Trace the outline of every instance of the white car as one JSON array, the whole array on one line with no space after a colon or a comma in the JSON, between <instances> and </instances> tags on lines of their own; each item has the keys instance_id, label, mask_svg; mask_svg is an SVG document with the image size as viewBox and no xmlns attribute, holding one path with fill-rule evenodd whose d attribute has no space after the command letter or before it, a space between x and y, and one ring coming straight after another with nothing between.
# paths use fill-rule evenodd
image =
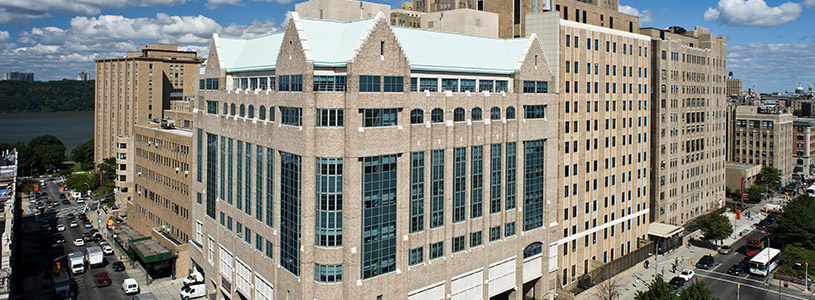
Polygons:
<instances>
[{"instance_id":1,"label":"white car","mask_svg":"<svg viewBox=\"0 0 815 300\"><path fill-rule=\"evenodd\" d=\"M79 225L77 221L73 221L68 225L72 228L76 228L80 226Z\"/></svg>"},{"instance_id":2,"label":"white car","mask_svg":"<svg viewBox=\"0 0 815 300\"><path fill-rule=\"evenodd\" d=\"M105 255L110 255L114 253L114 252L113 248L109 245L104 245L103 247L102 245L102 250Z\"/></svg>"},{"instance_id":3,"label":"white car","mask_svg":"<svg viewBox=\"0 0 815 300\"><path fill-rule=\"evenodd\" d=\"M127 278L122 281L122 288L124 292L126 295L133 294L138 294L140 290L137 281L133 278Z\"/></svg>"},{"instance_id":4,"label":"white car","mask_svg":"<svg viewBox=\"0 0 815 300\"><path fill-rule=\"evenodd\" d=\"M82 198L77 198L76 201L76 203L80 204L84 203L84 199Z\"/></svg>"},{"instance_id":5,"label":"white car","mask_svg":"<svg viewBox=\"0 0 815 300\"><path fill-rule=\"evenodd\" d=\"M75 246L79 247L80 246L84 246L85 244L84 240L81 238L77 238L79 239L75 239L74 242Z\"/></svg>"},{"instance_id":6,"label":"white car","mask_svg":"<svg viewBox=\"0 0 815 300\"><path fill-rule=\"evenodd\" d=\"M694 274L695 274L693 270L685 269L680 273L679 277L687 281L689 281L693 278Z\"/></svg>"},{"instance_id":7,"label":"white car","mask_svg":"<svg viewBox=\"0 0 815 300\"><path fill-rule=\"evenodd\" d=\"M65 226L63 224L59 224L56 226L57 230L61 232L65 230Z\"/></svg>"}]
</instances>

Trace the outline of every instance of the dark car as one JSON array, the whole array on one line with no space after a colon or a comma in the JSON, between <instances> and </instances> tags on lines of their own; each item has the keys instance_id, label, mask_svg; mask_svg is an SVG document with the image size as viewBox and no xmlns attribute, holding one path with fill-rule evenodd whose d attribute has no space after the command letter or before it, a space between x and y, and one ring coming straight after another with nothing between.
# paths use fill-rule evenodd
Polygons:
<instances>
[{"instance_id":1,"label":"dark car","mask_svg":"<svg viewBox=\"0 0 815 300\"><path fill-rule=\"evenodd\" d=\"M125 266L121 261L117 261L112 264L113 271L120 272L125 270Z\"/></svg>"},{"instance_id":2,"label":"dark car","mask_svg":"<svg viewBox=\"0 0 815 300\"><path fill-rule=\"evenodd\" d=\"M741 264L735 264L731 266L731 267L727 272L727 274L738 276L743 272L743 268Z\"/></svg>"},{"instance_id":3,"label":"dark car","mask_svg":"<svg viewBox=\"0 0 815 300\"><path fill-rule=\"evenodd\" d=\"M705 269L707 270L713 267L714 263L714 259L713 256L709 255L705 255L697 262L696 267L701 269Z\"/></svg>"},{"instance_id":4,"label":"dark car","mask_svg":"<svg viewBox=\"0 0 815 300\"><path fill-rule=\"evenodd\" d=\"M109 277L107 272L100 272L95 275L96 279L96 283L97 287L102 287L111 285L111 281Z\"/></svg>"},{"instance_id":5,"label":"dark car","mask_svg":"<svg viewBox=\"0 0 815 300\"><path fill-rule=\"evenodd\" d=\"M92 234L85 232L87 233L83 233L83 240L87 242L95 240Z\"/></svg>"},{"instance_id":6,"label":"dark car","mask_svg":"<svg viewBox=\"0 0 815 300\"><path fill-rule=\"evenodd\" d=\"M93 236L95 242L97 242L97 243L103 240L104 239L102 235L98 233L95 233Z\"/></svg>"},{"instance_id":7,"label":"dark car","mask_svg":"<svg viewBox=\"0 0 815 300\"><path fill-rule=\"evenodd\" d=\"M677 276L671 279L668 284L672 286L673 288L677 290L681 288L686 282L686 280Z\"/></svg>"},{"instance_id":8,"label":"dark car","mask_svg":"<svg viewBox=\"0 0 815 300\"><path fill-rule=\"evenodd\" d=\"M84 214L78 214L77 218L78 217L81 220L86 220L88 219L86 215Z\"/></svg>"},{"instance_id":9,"label":"dark car","mask_svg":"<svg viewBox=\"0 0 815 300\"><path fill-rule=\"evenodd\" d=\"M70 213L65 217L69 220L71 220L75 219L76 216L72 213Z\"/></svg>"},{"instance_id":10,"label":"dark car","mask_svg":"<svg viewBox=\"0 0 815 300\"><path fill-rule=\"evenodd\" d=\"M61 202L64 204L71 204L70 200L69 200L66 199Z\"/></svg>"},{"instance_id":11,"label":"dark car","mask_svg":"<svg viewBox=\"0 0 815 300\"><path fill-rule=\"evenodd\" d=\"M60 193L59 196L60 199L65 199L66 198L65 194Z\"/></svg>"},{"instance_id":12,"label":"dark car","mask_svg":"<svg viewBox=\"0 0 815 300\"><path fill-rule=\"evenodd\" d=\"M57 235L54 235L54 239L55 243L60 244L65 243L66 241L63 235L59 234L55 234Z\"/></svg>"},{"instance_id":13,"label":"dark car","mask_svg":"<svg viewBox=\"0 0 815 300\"><path fill-rule=\"evenodd\" d=\"M770 222L769 222L765 219L756 224L756 228L759 229L766 229L768 225L769 227Z\"/></svg>"}]
</instances>

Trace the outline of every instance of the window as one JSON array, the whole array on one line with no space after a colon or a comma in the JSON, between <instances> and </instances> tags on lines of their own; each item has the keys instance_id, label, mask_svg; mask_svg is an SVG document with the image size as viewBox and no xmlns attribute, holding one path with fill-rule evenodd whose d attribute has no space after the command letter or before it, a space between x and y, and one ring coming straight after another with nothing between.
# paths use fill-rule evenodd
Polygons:
<instances>
[{"instance_id":1,"label":"window","mask_svg":"<svg viewBox=\"0 0 815 300\"><path fill-rule=\"evenodd\" d=\"M425 152L412 152L410 157L411 161L410 186L410 232L412 233L424 230L424 198L425 166Z\"/></svg>"},{"instance_id":2,"label":"window","mask_svg":"<svg viewBox=\"0 0 815 300\"><path fill-rule=\"evenodd\" d=\"M444 225L444 173L444 164L445 150L433 150L431 153L431 184L430 223L430 228L436 228Z\"/></svg>"},{"instance_id":3,"label":"window","mask_svg":"<svg viewBox=\"0 0 815 300\"><path fill-rule=\"evenodd\" d=\"M410 249L409 254L409 265L411 266L419 264L423 262L423 247L417 247L419 248Z\"/></svg>"},{"instance_id":4,"label":"window","mask_svg":"<svg viewBox=\"0 0 815 300\"><path fill-rule=\"evenodd\" d=\"M290 76L288 75L282 75L278 76L278 91L290 91Z\"/></svg>"},{"instance_id":5,"label":"window","mask_svg":"<svg viewBox=\"0 0 815 300\"><path fill-rule=\"evenodd\" d=\"M501 118L501 109L498 107L492 107L490 113L490 120L500 120Z\"/></svg>"},{"instance_id":6,"label":"window","mask_svg":"<svg viewBox=\"0 0 815 300\"><path fill-rule=\"evenodd\" d=\"M316 165L315 184L317 207L315 222L315 244L319 246L331 247L342 246L343 194L343 158L316 158Z\"/></svg>"},{"instance_id":7,"label":"window","mask_svg":"<svg viewBox=\"0 0 815 300\"><path fill-rule=\"evenodd\" d=\"M502 184L501 153L501 144L493 144L491 147L491 164L490 183L491 187L490 198L490 213L497 213L501 211L501 190Z\"/></svg>"},{"instance_id":8,"label":"window","mask_svg":"<svg viewBox=\"0 0 815 300\"><path fill-rule=\"evenodd\" d=\"M359 92L381 92L380 86L380 82L381 78L380 76L360 75L359 78Z\"/></svg>"},{"instance_id":9,"label":"window","mask_svg":"<svg viewBox=\"0 0 815 300\"><path fill-rule=\"evenodd\" d=\"M452 238L452 252L455 253L463 251L465 248L465 236L461 236L457 237Z\"/></svg>"},{"instance_id":10,"label":"window","mask_svg":"<svg viewBox=\"0 0 815 300\"><path fill-rule=\"evenodd\" d=\"M438 78L420 78L420 91L425 92L423 91L436 92L438 91Z\"/></svg>"},{"instance_id":11,"label":"window","mask_svg":"<svg viewBox=\"0 0 815 300\"><path fill-rule=\"evenodd\" d=\"M207 113L210 114L217 114L218 106L218 102L216 101L209 101L208 99L207 104Z\"/></svg>"},{"instance_id":12,"label":"window","mask_svg":"<svg viewBox=\"0 0 815 300\"><path fill-rule=\"evenodd\" d=\"M282 124L286 125L297 126L301 126L301 117L302 113L301 108L291 107L286 107L280 106L281 116L281 120Z\"/></svg>"},{"instance_id":13,"label":"window","mask_svg":"<svg viewBox=\"0 0 815 300\"><path fill-rule=\"evenodd\" d=\"M247 113L248 118L253 119L254 117L254 107L253 105L249 105L248 108L248 115Z\"/></svg>"},{"instance_id":14,"label":"window","mask_svg":"<svg viewBox=\"0 0 815 300\"><path fill-rule=\"evenodd\" d=\"M270 106L269 109L269 116L268 120L272 122L275 122L275 108L272 106Z\"/></svg>"},{"instance_id":15,"label":"window","mask_svg":"<svg viewBox=\"0 0 815 300\"><path fill-rule=\"evenodd\" d=\"M510 106L506 108L506 119L509 120L513 120L516 118L515 113L515 108L512 106Z\"/></svg>"},{"instance_id":16,"label":"window","mask_svg":"<svg viewBox=\"0 0 815 300\"><path fill-rule=\"evenodd\" d=\"M236 114L236 108L234 103L233 103L231 104L230 105L230 115L233 116Z\"/></svg>"},{"instance_id":17,"label":"window","mask_svg":"<svg viewBox=\"0 0 815 300\"><path fill-rule=\"evenodd\" d=\"M473 93L476 89L476 80L472 79L461 79L460 82L461 88L461 92L469 91Z\"/></svg>"},{"instance_id":18,"label":"window","mask_svg":"<svg viewBox=\"0 0 815 300\"><path fill-rule=\"evenodd\" d=\"M424 112L420 109L412 109L411 112L410 116L411 118L411 124L419 124L423 123Z\"/></svg>"},{"instance_id":19,"label":"window","mask_svg":"<svg viewBox=\"0 0 815 300\"><path fill-rule=\"evenodd\" d=\"M265 243L266 245L265 250L265 254L269 259L273 259L273 255L274 251L272 242L268 240L266 240Z\"/></svg>"},{"instance_id":20,"label":"window","mask_svg":"<svg viewBox=\"0 0 815 300\"><path fill-rule=\"evenodd\" d=\"M480 218L483 214L483 146L473 146L471 149L471 212L471 218Z\"/></svg>"},{"instance_id":21,"label":"window","mask_svg":"<svg viewBox=\"0 0 815 300\"><path fill-rule=\"evenodd\" d=\"M313 92L342 92L346 91L346 83L347 79L345 75L335 76L315 75L313 79Z\"/></svg>"},{"instance_id":22,"label":"window","mask_svg":"<svg viewBox=\"0 0 815 300\"><path fill-rule=\"evenodd\" d=\"M458 92L458 79L450 78L443 78L441 82L442 86L442 91L445 91Z\"/></svg>"},{"instance_id":23,"label":"window","mask_svg":"<svg viewBox=\"0 0 815 300\"><path fill-rule=\"evenodd\" d=\"M207 166L206 174L207 178L206 189L206 215L215 220L216 216L216 199L218 187L217 186L217 165L218 149L217 140L218 136L213 134L207 133L207 140L206 138L207 146L207 158L206 162Z\"/></svg>"},{"instance_id":24,"label":"window","mask_svg":"<svg viewBox=\"0 0 815 300\"><path fill-rule=\"evenodd\" d=\"M431 260L436 259L442 257L444 254L444 246L443 241L435 243L431 244L430 243L429 258Z\"/></svg>"},{"instance_id":25,"label":"window","mask_svg":"<svg viewBox=\"0 0 815 300\"><path fill-rule=\"evenodd\" d=\"M479 82L479 91L484 92L482 91L493 92L494 82L496 81L492 80L486 80L480 79Z\"/></svg>"},{"instance_id":26,"label":"window","mask_svg":"<svg viewBox=\"0 0 815 300\"><path fill-rule=\"evenodd\" d=\"M523 93L535 93L536 91L536 82L534 81L524 81L523 84Z\"/></svg>"},{"instance_id":27,"label":"window","mask_svg":"<svg viewBox=\"0 0 815 300\"><path fill-rule=\"evenodd\" d=\"M495 83L495 92L507 92L508 90L508 81L504 80L496 80Z\"/></svg>"},{"instance_id":28,"label":"window","mask_svg":"<svg viewBox=\"0 0 815 300\"><path fill-rule=\"evenodd\" d=\"M496 227L491 227L489 230L489 241L492 242L499 240L501 237L501 233L500 226L494 226Z\"/></svg>"},{"instance_id":29,"label":"window","mask_svg":"<svg viewBox=\"0 0 815 300\"><path fill-rule=\"evenodd\" d=\"M517 176L516 171L516 142L506 143L506 172L505 195L506 193L505 202L505 206L507 210L516 208L516 180Z\"/></svg>"},{"instance_id":30,"label":"window","mask_svg":"<svg viewBox=\"0 0 815 300\"><path fill-rule=\"evenodd\" d=\"M525 119L544 119L545 117L545 110L546 106L544 105L526 105L524 106L525 112Z\"/></svg>"},{"instance_id":31,"label":"window","mask_svg":"<svg viewBox=\"0 0 815 300\"><path fill-rule=\"evenodd\" d=\"M396 76L384 76L384 92L403 92L404 88L404 77Z\"/></svg>"},{"instance_id":32,"label":"window","mask_svg":"<svg viewBox=\"0 0 815 300\"><path fill-rule=\"evenodd\" d=\"M529 245L524 249L523 254L523 258L525 259L538 255L542 254L542 243L538 242L536 242Z\"/></svg>"},{"instance_id":33,"label":"window","mask_svg":"<svg viewBox=\"0 0 815 300\"><path fill-rule=\"evenodd\" d=\"M453 223L463 222L465 219L466 185L466 148L462 147L454 149L453 182Z\"/></svg>"},{"instance_id":34,"label":"window","mask_svg":"<svg viewBox=\"0 0 815 300\"><path fill-rule=\"evenodd\" d=\"M290 90L293 91L302 91L302 75L291 75L291 86Z\"/></svg>"},{"instance_id":35,"label":"window","mask_svg":"<svg viewBox=\"0 0 815 300\"><path fill-rule=\"evenodd\" d=\"M454 121L457 122L461 122L465 121L465 111L464 109L459 107L454 110Z\"/></svg>"},{"instance_id":36,"label":"window","mask_svg":"<svg viewBox=\"0 0 815 300\"><path fill-rule=\"evenodd\" d=\"M363 109L363 127L374 127L397 126L397 108L383 109Z\"/></svg>"},{"instance_id":37,"label":"window","mask_svg":"<svg viewBox=\"0 0 815 300\"><path fill-rule=\"evenodd\" d=\"M342 265L321 265L315 263L314 268L314 280L318 282L329 283L335 283L342 282Z\"/></svg>"},{"instance_id":38,"label":"window","mask_svg":"<svg viewBox=\"0 0 815 300\"><path fill-rule=\"evenodd\" d=\"M516 226L515 222L505 223L505 237L514 236L516 231Z\"/></svg>"},{"instance_id":39,"label":"window","mask_svg":"<svg viewBox=\"0 0 815 300\"><path fill-rule=\"evenodd\" d=\"M245 117L245 105L243 104L241 104L239 108L239 117Z\"/></svg>"},{"instance_id":40,"label":"window","mask_svg":"<svg viewBox=\"0 0 815 300\"><path fill-rule=\"evenodd\" d=\"M317 109L317 114L316 119L317 122L316 127L344 127L344 109Z\"/></svg>"},{"instance_id":41,"label":"window","mask_svg":"<svg viewBox=\"0 0 815 300\"><path fill-rule=\"evenodd\" d=\"M482 235L482 231L477 231L479 232L474 232L470 234L470 246L471 248L480 246L483 244Z\"/></svg>"},{"instance_id":42,"label":"window","mask_svg":"<svg viewBox=\"0 0 815 300\"><path fill-rule=\"evenodd\" d=\"M536 84L536 93L548 93L548 82L544 81L537 81Z\"/></svg>"},{"instance_id":43,"label":"window","mask_svg":"<svg viewBox=\"0 0 815 300\"><path fill-rule=\"evenodd\" d=\"M418 90L418 78L411 78L410 81L411 85L410 90L412 92L417 92Z\"/></svg>"},{"instance_id":44,"label":"window","mask_svg":"<svg viewBox=\"0 0 815 300\"><path fill-rule=\"evenodd\" d=\"M481 121L482 119L482 109L478 107L476 107L471 110L471 117L472 121Z\"/></svg>"},{"instance_id":45,"label":"window","mask_svg":"<svg viewBox=\"0 0 815 300\"><path fill-rule=\"evenodd\" d=\"M300 230L301 210L301 156L280 151L280 156L280 188L280 217L281 221L280 228L280 265L287 270L297 276L299 276L300 257L300 244L301 234Z\"/></svg>"},{"instance_id":46,"label":"window","mask_svg":"<svg viewBox=\"0 0 815 300\"><path fill-rule=\"evenodd\" d=\"M266 107L262 105L261 105L258 110L258 116L259 120L265 120L266 118Z\"/></svg>"},{"instance_id":47,"label":"window","mask_svg":"<svg viewBox=\"0 0 815 300\"><path fill-rule=\"evenodd\" d=\"M431 112L431 123L440 123L444 121L443 118L443 110L440 108L434 108Z\"/></svg>"},{"instance_id":48,"label":"window","mask_svg":"<svg viewBox=\"0 0 815 300\"><path fill-rule=\"evenodd\" d=\"M396 241L396 213L397 155L385 155L383 156L367 157L363 158L362 183L363 212L362 231L362 278L365 279L395 271Z\"/></svg>"}]
</instances>

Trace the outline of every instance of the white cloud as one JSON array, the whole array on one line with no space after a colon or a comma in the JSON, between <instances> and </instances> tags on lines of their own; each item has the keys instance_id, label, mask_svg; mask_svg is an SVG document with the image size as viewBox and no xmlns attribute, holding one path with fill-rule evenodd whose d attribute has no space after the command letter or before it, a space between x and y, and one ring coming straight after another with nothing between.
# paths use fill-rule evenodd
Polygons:
<instances>
[{"instance_id":1,"label":"white cloud","mask_svg":"<svg viewBox=\"0 0 815 300\"><path fill-rule=\"evenodd\" d=\"M704 19L708 21L717 21L724 24L729 24L737 26L749 26L770 27L789 23L798 20L802 15L802 5L797 3L787 2L775 7L771 7L763 0L720 0L716 8L709 7L704 14ZM815 4L815 0L807 0L807 3Z\"/></svg>"},{"instance_id":2,"label":"white cloud","mask_svg":"<svg viewBox=\"0 0 815 300\"><path fill-rule=\"evenodd\" d=\"M805 0L803 3L804 6L809 9L815 9L815 0Z\"/></svg>"},{"instance_id":3,"label":"white cloud","mask_svg":"<svg viewBox=\"0 0 815 300\"><path fill-rule=\"evenodd\" d=\"M186 2L186 0L4 0L0 2L0 24L24 24L35 18L41 18L48 17L55 13L62 13L72 15L89 16L98 15L103 8L114 8L119 9L131 6L172 6Z\"/></svg>"},{"instance_id":4,"label":"white cloud","mask_svg":"<svg viewBox=\"0 0 815 300\"><path fill-rule=\"evenodd\" d=\"M743 80L745 88L755 85L759 92L791 91L796 87L798 82L815 83L815 75L810 70L810 66L815 64L815 52L810 44L769 44L754 43L745 45L728 46L727 69L734 72L735 77ZM769 67L771 71L767 72Z\"/></svg>"},{"instance_id":5,"label":"white cloud","mask_svg":"<svg viewBox=\"0 0 815 300\"><path fill-rule=\"evenodd\" d=\"M646 9L640 12L640 10L631 6L625 5L620 5L618 11L626 14L635 16L640 18L640 23L644 24L653 22L653 17L651 11Z\"/></svg>"},{"instance_id":6,"label":"white cloud","mask_svg":"<svg viewBox=\"0 0 815 300\"><path fill-rule=\"evenodd\" d=\"M102 15L95 17L78 16L71 19L67 28L52 27L34 27L27 31L21 31L15 43L5 42L10 40L10 35L4 31L0 31L0 69L22 69L31 70L38 73L38 78L46 79L59 79L72 76L81 71L93 71L95 59L115 57L122 57L127 52L136 51L139 44L152 43L167 43L178 44L180 49L187 51L196 51L199 57L206 57L211 36L216 32L225 36L249 38L265 35L281 30L280 25L270 20L256 20L249 24L231 24L223 26L206 16L173 16L158 12L153 18L130 18L117 15Z\"/></svg>"}]
</instances>

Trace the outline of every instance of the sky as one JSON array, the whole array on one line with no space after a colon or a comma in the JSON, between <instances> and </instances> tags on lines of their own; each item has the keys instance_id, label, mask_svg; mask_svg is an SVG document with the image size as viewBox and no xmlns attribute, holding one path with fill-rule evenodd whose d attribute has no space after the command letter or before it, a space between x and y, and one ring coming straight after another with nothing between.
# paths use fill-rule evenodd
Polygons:
<instances>
[{"instance_id":1,"label":"sky","mask_svg":"<svg viewBox=\"0 0 815 300\"><path fill-rule=\"evenodd\" d=\"M95 59L123 56L126 52L137 50L140 44L160 42L178 44L182 50L197 51L200 57L206 57L208 42L213 33L231 37L257 37L284 29L289 11L294 11L294 3L304 0L0 0L0 73L13 71L34 72L36 80L57 80L76 77L80 72L93 73ZM727 69L743 80L744 88L754 87L759 92L792 92L800 81L805 88L815 80L815 0L774 1L770 0L721 0L717 1L685 0L620 0L620 11L640 17L641 27L666 28L670 26L680 26L690 29L696 26L708 27L712 33L727 37L728 50ZM398 8L401 0L372 0Z\"/></svg>"}]
</instances>

